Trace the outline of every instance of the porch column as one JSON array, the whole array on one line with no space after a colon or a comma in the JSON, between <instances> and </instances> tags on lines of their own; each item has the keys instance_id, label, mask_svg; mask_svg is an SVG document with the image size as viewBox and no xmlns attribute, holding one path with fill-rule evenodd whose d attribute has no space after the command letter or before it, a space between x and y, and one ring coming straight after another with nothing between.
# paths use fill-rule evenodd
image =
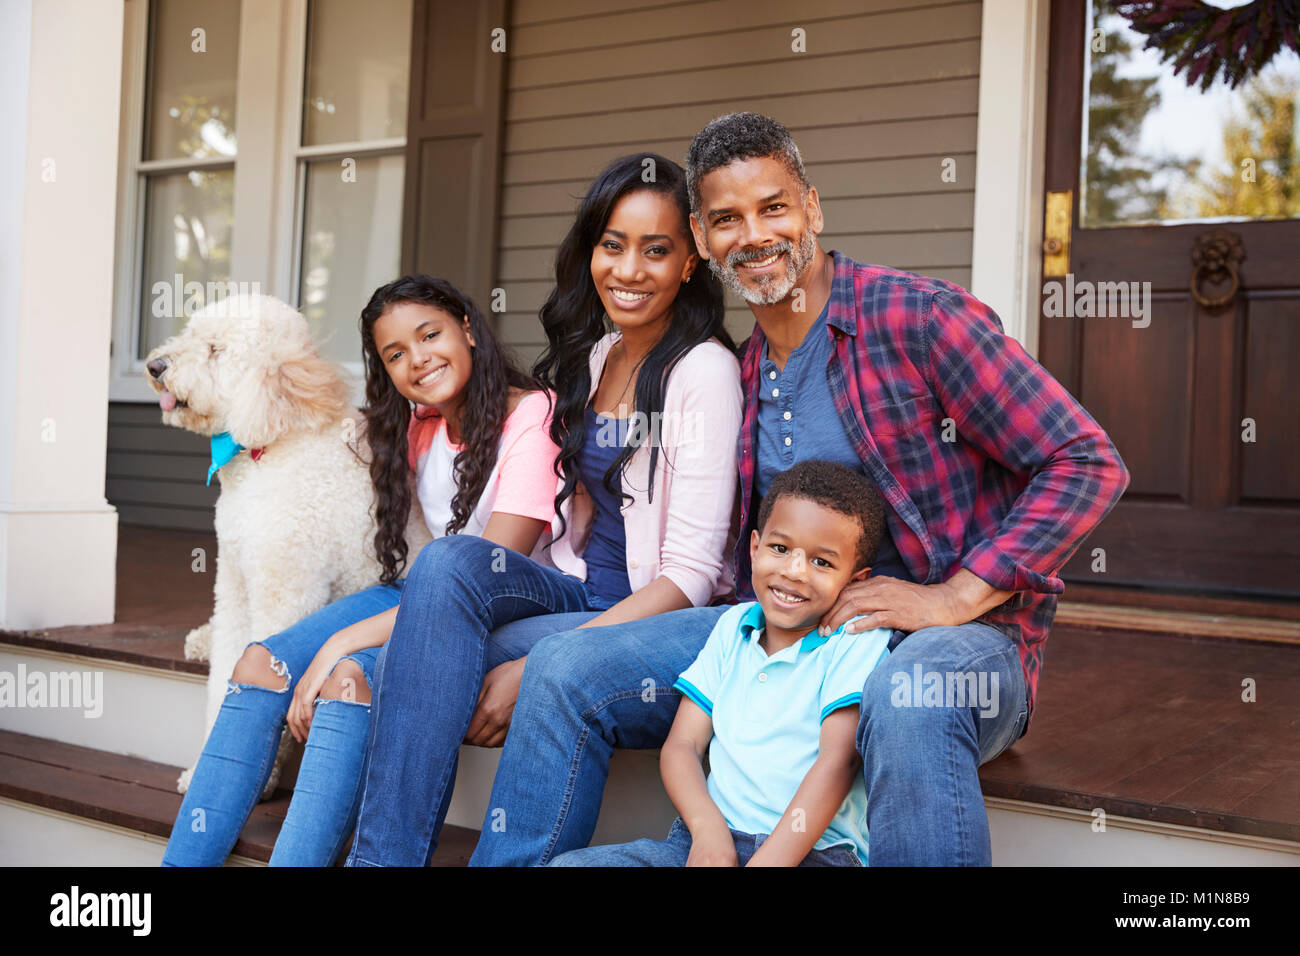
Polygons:
<instances>
[{"instance_id":1,"label":"porch column","mask_svg":"<svg viewBox=\"0 0 1300 956\"><path fill-rule=\"evenodd\" d=\"M0 211L0 518L0 628L22 629L111 622L114 612L117 515L104 496L124 9L123 0L0 0Z\"/></svg>"},{"instance_id":2,"label":"porch column","mask_svg":"<svg viewBox=\"0 0 1300 956\"><path fill-rule=\"evenodd\" d=\"M984 0L982 13L971 291L998 313L1008 334L1019 341L1031 355L1036 355L1041 294L1041 269L1043 222L1043 170L1046 121L1048 27L1050 16L1050 0Z\"/></svg>"}]
</instances>

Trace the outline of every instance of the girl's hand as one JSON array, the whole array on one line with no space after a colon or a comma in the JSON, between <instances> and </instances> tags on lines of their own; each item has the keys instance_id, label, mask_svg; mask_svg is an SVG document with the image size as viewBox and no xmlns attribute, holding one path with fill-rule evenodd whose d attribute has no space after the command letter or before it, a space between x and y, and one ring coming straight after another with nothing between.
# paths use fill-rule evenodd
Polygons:
<instances>
[{"instance_id":1,"label":"girl's hand","mask_svg":"<svg viewBox=\"0 0 1300 956\"><path fill-rule=\"evenodd\" d=\"M314 703L327 679L344 654L332 636L320 649L297 684L287 715L288 725L295 739L301 743L306 741L314 713Z\"/></svg>"},{"instance_id":2,"label":"girl's hand","mask_svg":"<svg viewBox=\"0 0 1300 956\"><path fill-rule=\"evenodd\" d=\"M686 867L738 867L738 859L733 838L726 828L719 831L705 829L698 839L692 833L692 842Z\"/></svg>"},{"instance_id":3,"label":"girl's hand","mask_svg":"<svg viewBox=\"0 0 1300 956\"><path fill-rule=\"evenodd\" d=\"M503 746L518 695L526 658L509 661L494 668L485 675L480 697L465 738L465 743L486 747L498 747Z\"/></svg>"}]
</instances>

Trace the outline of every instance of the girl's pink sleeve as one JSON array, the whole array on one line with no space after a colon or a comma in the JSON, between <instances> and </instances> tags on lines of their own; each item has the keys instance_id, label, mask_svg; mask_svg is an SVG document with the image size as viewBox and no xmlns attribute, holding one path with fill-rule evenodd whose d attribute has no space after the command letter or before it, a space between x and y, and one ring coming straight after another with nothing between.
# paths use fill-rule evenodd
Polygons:
<instances>
[{"instance_id":1,"label":"girl's pink sleeve","mask_svg":"<svg viewBox=\"0 0 1300 956\"><path fill-rule=\"evenodd\" d=\"M492 511L538 519L550 523L554 516L554 500L558 482L552 467L560 451L549 435L553 394L535 391L524 397L504 425L501 442L498 489Z\"/></svg>"},{"instance_id":2,"label":"girl's pink sleeve","mask_svg":"<svg viewBox=\"0 0 1300 956\"><path fill-rule=\"evenodd\" d=\"M441 418L436 416L420 418L413 409L407 430L408 452L408 462L411 472L417 472L419 460L428 450L437 432L441 422Z\"/></svg>"}]
</instances>

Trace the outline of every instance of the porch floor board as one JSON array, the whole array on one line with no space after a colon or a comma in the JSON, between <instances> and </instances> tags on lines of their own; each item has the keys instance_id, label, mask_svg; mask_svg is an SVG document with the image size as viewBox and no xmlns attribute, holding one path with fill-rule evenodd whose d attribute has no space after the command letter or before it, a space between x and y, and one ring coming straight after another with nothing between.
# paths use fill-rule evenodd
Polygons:
<instances>
[{"instance_id":1,"label":"porch floor board","mask_svg":"<svg viewBox=\"0 0 1300 956\"><path fill-rule=\"evenodd\" d=\"M1071 623L1054 628L1047 646L1037 711L1027 736L980 770L986 795L1111 814L1300 843L1300 646ZM216 562L215 538L209 534L122 526L119 530L117 624L0 634L0 642L55 650L203 674L206 664L183 660L183 636L209 615ZM149 821L147 831L166 836L181 799L172 789L177 769L105 754L91 759L82 748L8 734L0 748L0 793L51 790L69 804L93 805L92 777L101 780L112 815ZM236 851L259 860L267 858L289 797L279 792L274 800L259 805ZM470 854L476 833L466 830L467 850L445 840L445 852ZM191 571L193 548L205 548L206 570ZM1257 701L1242 702L1242 681L1255 680ZM121 786L150 791L127 797Z\"/></svg>"},{"instance_id":2,"label":"porch floor board","mask_svg":"<svg viewBox=\"0 0 1300 956\"><path fill-rule=\"evenodd\" d=\"M115 621L110 624L23 631L0 631L0 642L204 675L208 672L206 662L185 660L184 639L187 633L210 618L217 561L216 537L212 533L170 530L119 525L116 572ZM196 548L203 548L202 571L194 571Z\"/></svg>"},{"instance_id":3,"label":"porch floor board","mask_svg":"<svg viewBox=\"0 0 1300 956\"><path fill-rule=\"evenodd\" d=\"M984 794L1088 810L1099 807L1121 816L1300 842L1300 649L1290 646L1201 639L1144 632L1129 633L1058 626L1048 639L1037 711L1026 736L980 770ZM1244 678L1255 680L1256 702L1242 701Z\"/></svg>"}]
</instances>

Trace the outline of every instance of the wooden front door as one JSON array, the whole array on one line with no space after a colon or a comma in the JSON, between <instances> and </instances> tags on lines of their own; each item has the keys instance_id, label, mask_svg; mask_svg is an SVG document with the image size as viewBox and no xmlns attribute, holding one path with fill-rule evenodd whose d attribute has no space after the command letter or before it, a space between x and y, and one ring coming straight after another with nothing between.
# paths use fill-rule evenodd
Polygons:
<instances>
[{"instance_id":1,"label":"wooden front door","mask_svg":"<svg viewBox=\"0 0 1300 956\"><path fill-rule=\"evenodd\" d=\"M1068 240L1045 250L1044 294L1040 319L1040 359L1110 433L1133 476L1127 494L1062 572L1067 582L1300 598L1300 155L1296 141L1296 105L1300 95L1300 58L1286 49L1250 82L1231 90L1220 80L1207 91L1187 85L1122 17L1093 1L1054 3L1052 11L1046 170L1049 216L1054 204L1070 217Z\"/></svg>"}]
</instances>

